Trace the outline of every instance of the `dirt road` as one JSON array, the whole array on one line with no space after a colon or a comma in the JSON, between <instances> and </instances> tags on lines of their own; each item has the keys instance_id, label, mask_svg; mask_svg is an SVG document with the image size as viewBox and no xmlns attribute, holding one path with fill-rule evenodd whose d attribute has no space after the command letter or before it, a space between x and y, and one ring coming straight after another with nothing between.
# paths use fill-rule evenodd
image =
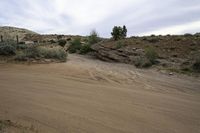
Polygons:
<instances>
[{"instance_id":1,"label":"dirt road","mask_svg":"<svg viewBox=\"0 0 200 133\"><path fill-rule=\"evenodd\" d=\"M4 131L11 132L11 131L20 132L25 131L29 132L50 133L200 133L200 79L185 76L167 75L151 70L139 70L130 65L112 63L108 63L83 57L76 55L70 55L67 63L53 64L27 65L17 64L0 64L0 120L10 120L14 123Z\"/></svg>"}]
</instances>

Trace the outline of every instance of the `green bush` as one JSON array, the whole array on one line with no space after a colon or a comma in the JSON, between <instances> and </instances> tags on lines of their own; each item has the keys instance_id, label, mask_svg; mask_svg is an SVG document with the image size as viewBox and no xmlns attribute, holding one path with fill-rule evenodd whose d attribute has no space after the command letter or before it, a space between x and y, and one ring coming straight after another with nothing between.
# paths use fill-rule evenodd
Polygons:
<instances>
[{"instance_id":1,"label":"green bush","mask_svg":"<svg viewBox=\"0 0 200 133\"><path fill-rule=\"evenodd\" d=\"M24 44L26 43L22 41L17 44Z\"/></svg>"},{"instance_id":2,"label":"green bush","mask_svg":"<svg viewBox=\"0 0 200 133\"><path fill-rule=\"evenodd\" d=\"M193 35L189 33L184 34L185 37L192 37Z\"/></svg>"},{"instance_id":3,"label":"green bush","mask_svg":"<svg viewBox=\"0 0 200 133\"><path fill-rule=\"evenodd\" d=\"M92 51L91 46L90 44L86 44L82 46L80 50L80 54L86 54Z\"/></svg>"},{"instance_id":4,"label":"green bush","mask_svg":"<svg viewBox=\"0 0 200 133\"><path fill-rule=\"evenodd\" d=\"M195 33L196 38L197 37L200 37L200 33Z\"/></svg>"},{"instance_id":5,"label":"green bush","mask_svg":"<svg viewBox=\"0 0 200 133\"><path fill-rule=\"evenodd\" d=\"M67 53L63 50L65 49L57 48L49 48L41 47L37 47L36 50L37 51L36 54L33 55L34 56L36 55L36 57L43 58L52 59L56 59L64 61L66 61L67 55Z\"/></svg>"},{"instance_id":6,"label":"green bush","mask_svg":"<svg viewBox=\"0 0 200 133\"><path fill-rule=\"evenodd\" d=\"M23 50L28 48L28 45L26 44L17 44L17 47L15 48Z\"/></svg>"},{"instance_id":7,"label":"green bush","mask_svg":"<svg viewBox=\"0 0 200 133\"><path fill-rule=\"evenodd\" d=\"M100 40L99 36L98 38L98 34L94 29L90 34L90 36L88 36L88 43L91 45L99 42Z\"/></svg>"},{"instance_id":8,"label":"green bush","mask_svg":"<svg viewBox=\"0 0 200 133\"><path fill-rule=\"evenodd\" d=\"M62 47L64 47L66 44L67 43L66 40L61 39L61 40L58 41L58 44Z\"/></svg>"},{"instance_id":9,"label":"green bush","mask_svg":"<svg viewBox=\"0 0 200 133\"><path fill-rule=\"evenodd\" d=\"M32 47L28 47L25 51L26 56L29 58L35 58L39 57L39 52L36 46L30 46Z\"/></svg>"},{"instance_id":10,"label":"green bush","mask_svg":"<svg viewBox=\"0 0 200 133\"><path fill-rule=\"evenodd\" d=\"M49 42L52 44L57 42L56 41L51 39Z\"/></svg>"},{"instance_id":11,"label":"green bush","mask_svg":"<svg viewBox=\"0 0 200 133\"><path fill-rule=\"evenodd\" d=\"M194 62L193 67L194 71L199 72L200 72L200 59L198 59Z\"/></svg>"},{"instance_id":12,"label":"green bush","mask_svg":"<svg viewBox=\"0 0 200 133\"><path fill-rule=\"evenodd\" d=\"M14 123L10 120L0 120L0 133L5 133L10 132L6 129L9 127L14 127L12 126L16 124Z\"/></svg>"},{"instance_id":13,"label":"green bush","mask_svg":"<svg viewBox=\"0 0 200 133\"><path fill-rule=\"evenodd\" d=\"M44 58L53 59L57 59L62 61L66 61L67 55L67 54L63 48L59 47L47 47L35 45L31 46L23 44L17 44L13 42L1 42L0 45L0 55L10 56L17 55L13 58L16 60L21 61L26 61L31 58L34 59L40 59Z\"/></svg>"},{"instance_id":14,"label":"green bush","mask_svg":"<svg viewBox=\"0 0 200 133\"><path fill-rule=\"evenodd\" d=\"M0 43L0 55L8 56L15 55L16 54L16 50L15 46L9 44L1 45Z\"/></svg>"},{"instance_id":15,"label":"green bush","mask_svg":"<svg viewBox=\"0 0 200 133\"><path fill-rule=\"evenodd\" d=\"M120 40L118 43L117 41L116 49L119 49L123 47L123 44Z\"/></svg>"},{"instance_id":16,"label":"green bush","mask_svg":"<svg viewBox=\"0 0 200 133\"><path fill-rule=\"evenodd\" d=\"M27 61L28 59L27 55L23 52L21 52L17 54L14 59L18 61Z\"/></svg>"},{"instance_id":17,"label":"green bush","mask_svg":"<svg viewBox=\"0 0 200 133\"><path fill-rule=\"evenodd\" d=\"M151 66L156 63L156 60L158 56L155 50L153 50L155 49L151 47L147 47L145 50L145 55L146 56L142 57L141 56L135 59L134 63L136 67L141 68L146 68Z\"/></svg>"},{"instance_id":18,"label":"green bush","mask_svg":"<svg viewBox=\"0 0 200 133\"><path fill-rule=\"evenodd\" d=\"M149 47L145 49L145 55L148 60L153 64L157 63L156 62L157 57L158 59L158 55L154 48L150 47Z\"/></svg>"},{"instance_id":19,"label":"green bush","mask_svg":"<svg viewBox=\"0 0 200 133\"><path fill-rule=\"evenodd\" d=\"M136 67L141 68L146 68L152 66L152 64L149 59L148 59L145 57L139 57L135 60L134 64Z\"/></svg>"},{"instance_id":20,"label":"green bush","mask_svg":"<svg viewBox=\"0 0 200 133\"><path fill-rule=\"evenodd\" d=\"M155 36L156 37L151 37L147 38L147 41L151 43L155 43L159 42L159 38Z\"/></svg>"},{"instance_id":21,"label":"green bush","mask_svg":"<svg viewBox=\"0 0 200 133\"><path fill-rule=\"evenodd\" d=\"M79 38L74 39L71 43L71 44L69 48L69 52L71 53L75 53L80 50L82 46L81 43L81 39Z\"/></svg>"},{"instance_id":22,"label":"green bush","mask_svg":"<svg viewBox=\"0 0 200 133\"><path fill-rule=\"evenodd\" d=\"M54 48L38 47L32 47L28 48L25 52L25 56L29 58L36 58L34 59L38 58L41 59L39 58L53 59L57 59L62 61L66 61L67 55L67 53L63 50L65 49L59 48ZM21 54L18 58L20 59L22 55Z\"/></svg>"}]
</instances>

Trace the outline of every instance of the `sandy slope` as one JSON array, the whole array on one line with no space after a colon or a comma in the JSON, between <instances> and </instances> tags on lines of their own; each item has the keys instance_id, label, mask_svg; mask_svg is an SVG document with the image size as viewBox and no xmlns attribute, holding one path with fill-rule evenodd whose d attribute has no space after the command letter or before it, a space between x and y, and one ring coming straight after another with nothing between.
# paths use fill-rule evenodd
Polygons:
<instances>
[{"instance_id":1,"label":"sandy slope","mask_svg":"<svg viewBox=\"0 0 200 133\"><path fill-rule=\"evenodd\" d=\"M63 133L69 132L70 133L119 133L117 132L132 133L196 133L200 132L200 79L198 78L165 75L154 71L146 70L136 70L133 66L122 64L112 64L90 59L76 55L70 55L68 63L59 64L27 65L0 64L0 119L5 120L9 119L21 126L20 130L23 130L23 127L29 127L35 132L45 132L52 133L56 132ZM16 129L8 129L12 131Z\"/></svg>"}]
</instances>

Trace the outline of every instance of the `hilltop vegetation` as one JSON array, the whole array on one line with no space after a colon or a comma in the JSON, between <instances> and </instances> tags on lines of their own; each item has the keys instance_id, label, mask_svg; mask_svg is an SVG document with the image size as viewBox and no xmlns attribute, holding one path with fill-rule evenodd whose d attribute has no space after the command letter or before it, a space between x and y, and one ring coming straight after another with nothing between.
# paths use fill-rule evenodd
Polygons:
<instances>
[{"instance_id":1,"label":"hilltop vegetation","mask_svg":"<svg viewBox=\"0 0 200 133\"><path fill-rule=\"evenodd\" d=\"M2 26L1 28L0 26L0 35L3 36L4 41L5 40L16 40L16 36L18 36L18 39L21 40L27 35L38 35L38 33L25 29L21 28L13 27L6 26Z\"/></svg>"},{"instance_id":2,"label":"hilltop vegetation","mask_svg":"<svg viewBox=\"0 0 200 133\"><path fill-rule=\"evenodd\" d=\"M59 46L47 45L34 45L18 44L15 42L1 42L0 45L0 55L1 57L5 57L5 61L19 61L38 62L43 63L48 62L65 62L67 57L67 54L63 48ZM48 59L50 60L47 60Z\"/></svg>"},{"instance_id":3,"label":"hilltop vegetation","mask_svg":"<svg viewBox=\"0 0 200 133\"><path fill-rule=\"evenodd\" d=\"M140 37L134 37L126 38L127 32L126 26L121 27L116 25L111 32L112 38L110 39L106 39L99 37L98 33L94 30L87 36L58 35L43 35L37 34L28 30L8 27L1 28L0 30L1 36L4 35L4 40L7 36L13 35L13 31L18 30L17 34L20 39L16 42L17 39L8 39L9 41L5 41L1 42L0 47L0 53L1 57L9 56L9 59L13 59L19 61L41 61L45 59L53 59L50 61L66 61L67 53L89 54L94 56L102 60L112 62L118 62L132 64L139 68L144 68L155 67L160 70L164 70L183 73L187 73L200 72L200 35L199 33L192 35L193 34L177 35L155 36L155 35ZM23 39L22 37L20 33L23 33ZM8 32L2 35L6 31Z\"/></svg>"},{"instance_id":4,"label":"hilltop vegetation","mask_svg":"<svg viewBox=\"0 0 200 133\"><path fill-rule=\"evenodd\" d=\"M193 35L189 34L183 35L175 35L159 36L151 35L153 36L136 37L132 37L115 41L111 40L108 40L94 45L92 48L95 52L96 57L106 61L122 62L123 63L134 64L138 67L149 67L153 65L161 69L166 69L172 71L184 73L199 71L200 45L200 35L198 34Z\"/></svg>"}]
</instances>

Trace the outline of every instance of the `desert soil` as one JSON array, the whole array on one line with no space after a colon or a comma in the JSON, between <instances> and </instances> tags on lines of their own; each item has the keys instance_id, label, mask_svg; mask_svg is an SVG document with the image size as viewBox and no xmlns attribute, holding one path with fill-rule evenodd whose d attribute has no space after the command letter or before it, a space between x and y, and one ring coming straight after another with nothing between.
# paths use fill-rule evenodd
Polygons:
<instances>
[{"instance_id":1,"label":"desert soil","mask_svg":"<svg viewBox=\"0 0 200 133\"><path fill-rule=\"evenodd\" d=\"M6 127L5 132L22 132L55 133L200 133L200 78L191 77L180 75L170 75L161 73L154 70L139 70L130 65L113 63L108 63L78 55L69 55L67 63L41 64L28 65L26 64L0 64L0 120L9 120L14 123L10 127Z\"/></svg>"}]
</instances>

